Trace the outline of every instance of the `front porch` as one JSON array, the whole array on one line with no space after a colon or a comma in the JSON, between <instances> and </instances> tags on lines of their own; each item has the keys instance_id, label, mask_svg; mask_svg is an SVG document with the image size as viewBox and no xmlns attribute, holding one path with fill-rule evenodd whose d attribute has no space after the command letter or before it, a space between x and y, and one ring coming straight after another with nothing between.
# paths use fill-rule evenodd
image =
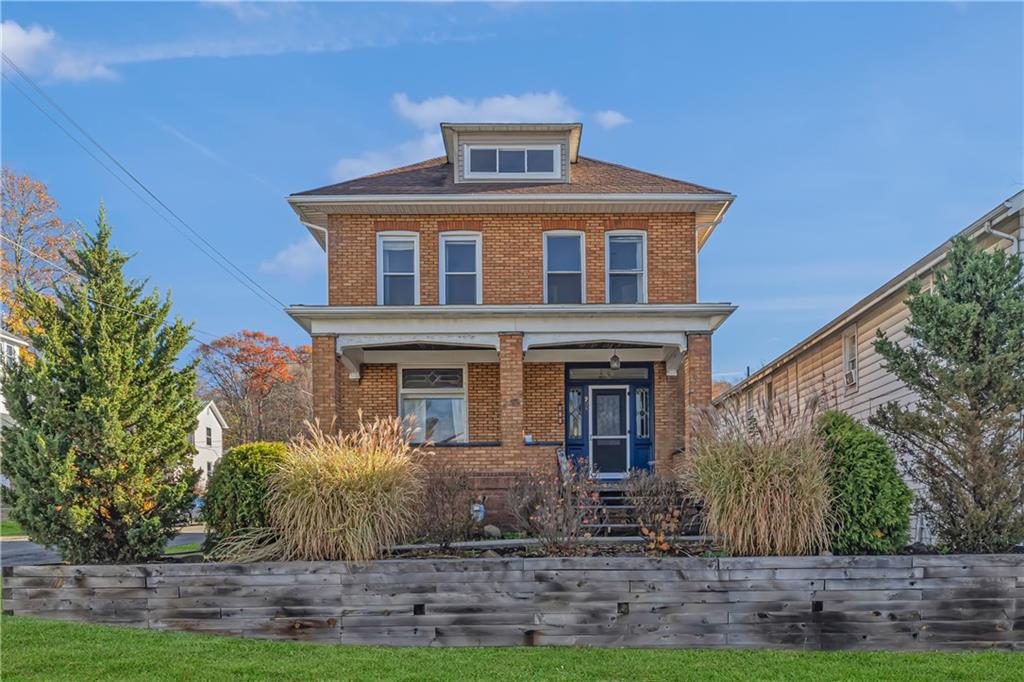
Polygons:
<instances>
[{"instance_id":1,"label":"front porch","mask_svg":"<svg viewBox=\"0 0 1024 682\"><path fill-rule=\"evenodd\" d=\"M530 468L554 467L556 449L587 462L596 478L619 480L630 470L671 467L673 455L685 448L685 417L688 406L710 403L710 333L732 312L732 306L697 304L664 306L421 306L406 308L293 308L288 311L311 331L314 348L314 405L317 418L345 430L355 427L360 417L412 415L438 456L482 477L481 487L501 490L508 477Z\"/></svg>"}]
</instances>

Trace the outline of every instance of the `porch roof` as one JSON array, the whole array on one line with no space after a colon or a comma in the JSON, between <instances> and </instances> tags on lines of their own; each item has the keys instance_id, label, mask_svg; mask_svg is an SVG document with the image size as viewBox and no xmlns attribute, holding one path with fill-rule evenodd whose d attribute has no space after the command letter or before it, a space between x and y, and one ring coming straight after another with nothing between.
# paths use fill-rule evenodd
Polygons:
<instances>
[{"instance_id":1,"label":"porch roof","mask_svg":"<svg viewBox=\"0 0 1024 682\"><path fill-rule=\"evenodd\" d=\"M713 332L735 309L734 305L718 303L714 304L661 304L639 305L585 304L580 305L448 306L295 306L286 311L313 336L335 336L338 355L354 380L359 377L362 363L443 362L497 362L501 334L522 333L525 362L606 361L613 353L626 361L665 361L668 375L676 375L687 346L687 334Z\"/></svg>"}]
</instances>

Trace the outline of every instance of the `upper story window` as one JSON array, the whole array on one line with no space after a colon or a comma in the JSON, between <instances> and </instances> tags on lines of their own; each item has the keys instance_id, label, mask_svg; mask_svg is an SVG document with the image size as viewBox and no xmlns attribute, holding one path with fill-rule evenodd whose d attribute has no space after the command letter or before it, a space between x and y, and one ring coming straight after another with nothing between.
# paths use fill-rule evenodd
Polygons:
<instances>
[{"instance_id":1,"label":"upper story window","mask_svg":"<svg viewBox=\"0 0 1024 682\"><path fill-rule=\"evenodd\" d=\"M582 233L574 232L550 232L544 234L544 290L546 303L576 304L583 303L584 281L583 248L584 238Z\"/></svg>"},{"instance_id":2,"label":"upper story window","mask_svg":"<svg viewBox=\"0 0 1024 682\"><path fill-rule=\"evenodd\" d=\"M847 387L854 388L858 385L859 377L857 334L856 328L854 327L844 333L842 338L843 360L844 380Z\"/></svg>"},{"instance_id":3,"label":"upper story window","mask_svg":"<svg viewBox=\"0 0 1024 682\"><path fill-rule=\"evenodd\" d=\"M205 429L205 440L207 446L213 446L212 428L207 426Z\"/></svg>"},{"instance_id":4,"label":"upper story window","mask_svg":"<svg viewBox=\"0 0 1024 682\"><path fill-rule=\"evenodd\" d=\"M467 179L495 178L510 179L559 179L561 175L561 145L520 145L516 146L480 145L467 145L464 175Z\"/></svg>"},{"instance_id":5,"label":"upper story window","mask_svg":"<svg viewBox=\"0 0 1024 682\"><path fill-rule=\"evenodd\" d=\"M443 233L440 238L440 303L445 304L482 304L481 247L481 236L477 233L455 233Z\"/></svg>"},{"instance_id":6,"label":"upper story window","mask_svg":"<svg viewBox=\"0 0 1024 682\"><path fill-rule=\"evenodd\" d=\"M606 295L608 303L622 303L629 304L646 302L646 251L645 234L637 232L609 232L606 237Z\"/></svg>"},{"instance_id":7,"label":"upper story window","mask_svg":"<svg viewBox=\"0 0 1024 682\"><path fill-rule=\"evenodd\" d=\"M14 344L6 343L2 343L0 346L0 361L1 361L9 365L15 364L18 360L18 348Z\"/></svg>"},{"instance_id":8,"label":"upper story window","mask_svg":"<svg viewBox=\"0 0 1024 682\"><path fill-rule=\"evenodd\" d=\"M382 305L414 305L419 303L419 241L417 233L377 233L377 304Z\"/></svg>"}]
</instances>

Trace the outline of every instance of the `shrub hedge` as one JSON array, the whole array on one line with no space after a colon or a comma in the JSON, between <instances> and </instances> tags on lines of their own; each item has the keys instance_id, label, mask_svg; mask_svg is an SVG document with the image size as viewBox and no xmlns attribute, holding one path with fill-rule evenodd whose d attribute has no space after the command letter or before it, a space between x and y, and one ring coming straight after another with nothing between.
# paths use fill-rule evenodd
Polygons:
<instances>
[{"instance_id":1,"label":"shrub hedge","mask_svg":"<svg viewBox=\"0 0 1024 682\"><path fill-rule=\"evenodd\" d=\"M828 475L835 499L836 522L833 527L831 544L834 552L841 554L885 554L898 552L906 545L909 531L909 516L912 494L897 471L896 460L884 438L843 412L829 411L819 419L818 428L831 457L828 467Z\"/></svg>"},{"instance_id":2,"label":"shrub hedge","mask_svg":"<svg viewBox=\"0 0 1024 682\"><path fill-rule=\"evenodd\" d=\"M280 465L287 450L285 444L277 442L254 442L234 447L218 461L208 482L203 508L203 516L212 541L244 528L266 527L269 523L266 502L269 475Z\"/></svg>"}]
</instances>

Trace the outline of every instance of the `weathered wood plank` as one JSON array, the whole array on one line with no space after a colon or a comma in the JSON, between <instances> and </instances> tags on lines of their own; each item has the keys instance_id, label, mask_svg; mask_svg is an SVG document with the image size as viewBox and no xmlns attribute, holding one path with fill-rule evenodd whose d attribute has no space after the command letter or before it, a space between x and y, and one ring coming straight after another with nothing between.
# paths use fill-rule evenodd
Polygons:
<instances>
[{"instance_id":1,"label":"weathered wood plank","mask_svg":"<svg viewBox=\"0 0 1024 682\"><path fill-rule=\"evenodd\" d=\"M339 562L22 567L5 571L4 608L16 614L270 639L398 645L457 646L461 645L724 646L812 649L1024 649L1024 556L1000 555L993 557L787 557L706 559L639 557L614 557L393 560L349 565Z\"/></svg>"}]
</instances>

